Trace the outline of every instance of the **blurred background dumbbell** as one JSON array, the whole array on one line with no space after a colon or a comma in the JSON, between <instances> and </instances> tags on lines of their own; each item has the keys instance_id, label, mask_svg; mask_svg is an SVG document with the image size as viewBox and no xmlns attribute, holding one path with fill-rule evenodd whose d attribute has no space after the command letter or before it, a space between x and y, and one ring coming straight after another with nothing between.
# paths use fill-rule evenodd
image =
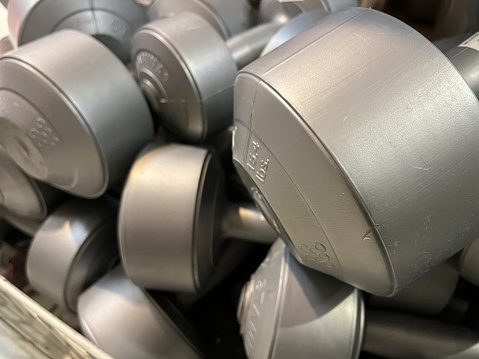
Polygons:
<instances>
[{"instance_id":1,"label":"blurred background dumbbell","mask_svg":"<svg viewBox=\"0 0 479 359\"><path fill-rule=\"evenodd\" d=\"M133 166L124 189L122 197L119 222L119 241L122 261L126 272L135 284L145 288L178 291L197 291L205 286L214 270L221 247L221 238L235 238L270 243L278 236L254 205L232 203L226 200L224 190L224 174L215 152L205 149L183 145L170 144L168 145L153 145L143 152Z\"/></svg>"},{"instance_id":2,"label":"blurred background dumbbell","mask_svg":"<svg viewBox=\"0 0 479 359\"><path fill-rule=\"evenodd\" d=\"M300 262L376 295L388 296L407 286L432 267L457 253L478 235L479 227L476 218L479 202L471 193L476 193L479 162L475 147L479 131L479 104L474 94L444 55L421 35L403 23L385 14L369 9L354 8L329 15L316 26L242 70L235 82L235 126L233 156L238 172L258 205ZM284 137L295 138L294 145L285 144Z\"/></svg>"},{"instance_id":3,"label":"blurred background dumbbell","mask_svg":"<svg viewBox=\"0 0 479 359\"><path fill-rule=\"evenodd\" d=\"M202 13L180 13L173 17L152 22L140 28L133 38L131 56L135 60L139 83L152 109L167 129L176 135L182 140L190 142L202 142L211 135L231 125L233 102L233 86L235 77L238 70L259 56L267 43L286 21L310 9L324 8L321 1L295 1L286 3L275 1L274 3L279 9L283 9L282 16L273 17L269 22L263 23L226 41L204 17ZM315 12L314 16L319 20L325 13Z\"/></svg>"},{"instance_id":4,"label":"blurred background dumbbell","mask_svg":"<svg viewBox=\"0 0 479 359\"><path fill-rule=\"evenodd\" d=\"M87 1L83 0L75 1L39 0L11 0L8 4L8 22L11 36L14 43L17 47L59 30L70 29L81 31L94 37L105 45L125 63L129 62L129 50L132 37L137 28L147 22L146 9L133 0L101 0Z\"/></svg>"},{"instance_id":5,"label":"blurred background dumbbell","mask_svg":"<svg viewBox=\"0 0 479 359\"><path fill-rule=\"evenodd\" d=\"M89 36L73 30L63 30L23 46L0 59L0 143L11 158L29 175L75 195L87 198L99 197L108 187L122 181L138 151L153 137L153 125L147 104L140 90L123 64L103 45Z\"/></svg>"},{"instance_id":6,"label":"blurred background dumbbell","mask_svg":"<svg viewBox=\"0 0 479 359\"><path fill-rule=\"evenodd\" d=\"M36 232L29 249L26 265L28 278L31 284L39 293L52 300L57 304L75 312L79 294L112 267L118 256L116 236L117 214L117 204L115 200L104 197L89 201L78 199L69 200L61 206L48 217Z\"/></svg>"},{"instance_id":7,"label":"blurred background dumbbell","mask_svg":"<svg viewBox=\"0 0 479 359\"><path fill-rule=\"evenodd\" d=\"M148 16L151 21L177 16L182 13L189 12L197 14L204 19L225 39L242 32L253 26L255 22L253 9L247 0L157 0L152 3L148 11Z\"/></svg>"},{"instance_id":8,"label":"blurred background dumbbell","mask_svg":"<svg viewBox=\"0 0 479 359\"><path fill-rule=\"evenodd\" d=\"M84 335L113 357L120 359L124 358L153 359L163 358L168 359L186 359L201 358L201 339L196 331L175 308L171 302L162 293L148 294L130 281L120 265L93 285L81 295L78 304L78 314L82 331Z\"/></svg>"},{"instance_id":9,"label":"blurred background dumbbell","mask_svg":"<svg viewBox=\"0 0 479 359\"><path fill-rule=\"evenodd\" d=\"M282 241L277 240L273 245L265 260L244 288L238 311L244 343L249 358L300 358L332 358L351 359L358 358L361 349L388 358L477 358L479 347L479 333L461 326L450 325L431 319L423 319L405 314L365 309L360 291L331 277L300 265L289 252Z\"/></svg>"}]
</instances>

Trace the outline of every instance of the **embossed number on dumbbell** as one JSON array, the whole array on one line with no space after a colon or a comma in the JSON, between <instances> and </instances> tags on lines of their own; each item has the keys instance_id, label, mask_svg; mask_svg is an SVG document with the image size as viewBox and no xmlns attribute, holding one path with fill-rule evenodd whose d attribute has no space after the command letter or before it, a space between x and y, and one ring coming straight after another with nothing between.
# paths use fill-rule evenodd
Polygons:
<instances>
[{"instance_id":1,"label":"embossed number on dumbbell","mask_svg":"<svg viewBox=\"0 0 479 359\"><path fill-rule=\"evenodd\" d=\"M266 179L266 176L269 165L270 160L268 159L263 160L259 159L259 152L260 146L258 141L252 141L252 151L248 153L247 165L251 170L255 171L255 175L260 181L264 183ZM257 165L260 167L256 171L257 166Z\"/></svg>"},{"instance_id":2,"label":"embossed number on dumbbell","mask_svg":"<svg viewBox=\"0 0 479 359\"><path fill-rule=\"evenodd\" d=\"M60 141L46 121L46 120L41 117L37 118L35 126L29 130L29 136L37 147L48 146L54 146Z\"/></svg>"},{"instance_id":3,"label":"embossed number on dumbbell","mask_svg":"<svg viewBox=\"0 0 479 359\"><path fill-rule=\"evenodd\" d=\"M151 70L157 77L163 81L167 82L170 76L169 73L161 61L154 55L146 51L142 51L137 55L136 60L136 66L142 66L147 68Z\"/></svg>"},{"instance_id":4,"label":"embossed number on dumbbell","mask_svg":"<svg viewBox=\"0 0 479 359\"><path fill-rule=\"evenodd\" d=\"M315 245L310 246L303 244L298 247L302 253L302 257L308 260L313 261L319 262L327 267L335 267L330 261L330 256L326 253L327 249L323 244L317 242L313 244Z\"/></svg>"},{"instance_id":5,"label":"embossed number on dumbbell","mask_svg":"<svg viewBox=\"0 0 479 359\"><path fill-rule=\"evenodd\" d=\"M258 280L255 285L253 294L250 320L248 320L244 338L245 344L245 348L248 354L253 348L257 332L256 328L261 317L261 312L260 308L264 305L265 296L266 280Z\"/></svg>"}]
</instances>

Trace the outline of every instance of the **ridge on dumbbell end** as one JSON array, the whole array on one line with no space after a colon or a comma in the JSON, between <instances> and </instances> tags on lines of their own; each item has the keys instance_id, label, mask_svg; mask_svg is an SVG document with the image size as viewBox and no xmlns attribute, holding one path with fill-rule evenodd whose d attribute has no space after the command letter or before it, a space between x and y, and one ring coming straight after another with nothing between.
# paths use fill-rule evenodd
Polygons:
<instances>
[{"instance_id":1,"label":"ridge on dumbbell end","mask_svg":"<svg viewBox=\"0 0 479 359\"><path fill-rule=\"evenodd\" d=\"M116 237L117 214L118 206L117 201L107 197L103 197L95 200L72 199L66 202L48 217L37 231L30 246L26 265L28 278L31 284L39 293L52 300L59 305L67 308L71 311L75 311L78 298L81 292L112 267L118 256Z\"/></svg>"},{"instance_id":2,"label":"ridge on dumbbell end","mask_svg":"<svg viewBox=\"0 0 479 359\"><path fill-rule=\"evenodd\" d=\"M270 243L278 236L261 214L253 205L232 203L226 200L224 190L224 174L215 153L211 150L184 145L168 144L166 145L151 145L137 160L133 166L123 193L120 210L119 227L119 242L122 261L126 272L135 284L151 289L195 292L205 286L214 269L223 238L228 237L266 243Z\"/></svg>"},{"instance_id":3,"label":"ridge on dumbbell end","mask_svg":"<svg viewBox=\"0 0 479 359\"><path fill-rule=\"evenodd\" d=\"M405 312L426 315L437 315L446 308L454 294L459 279L458 262L459 257L456 255L447 261L434 267L407 287L390 297L383 297L371 295L366 302L368 307L380 309L396 309Z\"/></svg>"},{"instance_id":4,"label":"ridge on dumbbell end","mask_svg":"<svg viewBox=\"0 0 479 359\"><path fill-rule=\"evenodd\" d=\"M0 59L0 98L3 104L0 108L0 143L11 158L28 174L53 186L80 197L93 198L101 196L107 188L121 181L125 176L138 151L154 136L153 122L146 102L139 88L121 62L103 45L91 37L76 31L64 30L27 44Z\"/></svg>"},{"instance_id":5,"label":"ridge on dumbbell end","mask_svg":"<svg viewBox=\"0 0 479 359\"><path fill-rule=\"evenodd\" d=\"M385 311L364 310L362 296L359 290L322 273L300 265L287 249L283 242L278 240L274 244L265 260L245 286L238 310L238 316L247 352L249 359L312 358L332 358L351 359L358 358L361 349L371 353L393 359L470 358L477 358L479 354L479 334L464 327L446 324L433 320Z\"/></svg>"},{"instance_id":6,"label":"ridge on dumbbell end","mask_svg":"<svg viewBox=\"0 0 479 359\"><path fill-rule=\"evenodd\" d=\"M238 69L257 58L266 44L273 38L276 31L284 25L284 21L273 21L259 25L225 41L209 23L199 15L194 13L181 13L174 17L158 20L145 25L138 30L133 39L131 53L136 65L140 85L154 113L165 127L183 140L191 142L202 142L210 136L231 125L233 102L233 85ZM287 10L294 6L290 16L301 14L302 7L298 1L287 2ZM316 8L321 7L321 2L317 0L307 0L304 4L315 4ZM323 15L319 12L314 12L319 18Z\"/></svg>"},{"instance_id":7,"label":"ridge on dumbbell end","mask_svg":"<svg viewBox=\"0 0 479 359\"><path fill-rule=\"evenodd\" d=\"M153 21L173 17L186 12L191 12L200 16L204 19L225 39L245 31L253 26L255 22L253 10L248 1L244 0L156 0L150 6L148 12L149 21Z\"/></svg>"},{"instance_id":8,"label":"ridge on dumbbell end","mask_svg":"<svg viewBox=\"0 0 479 359\"><path fill-rule=\"evenodd\" d=\"M118 359L157 359L161 358L170 359L194 359L202 357L202 345L200 335L175 308L174 304L167 297L160 293L151 294L136 286L126 275L122 267L118 266L94 284L81 295L78 302L78 314L83 334L107 353Z\"/></svg>"},{"instance_id":9,"label":"ridge on dumbbell end","mask_svg":"<svg viewBox=\"0 0 479 359\"><path fill-rule=\"evenodd\" d=\"M452 256L479 235L479 229L475 215L479 207L479 200L469 194L477 191L479 160L475 144L479 135L479 102L458 72L438 49L413 29L388 15L369 9L352 8L329 15L315 26L240 71L235 84L235 125L233 159L238 172L264 215L280 233L294 255L302 263L376 295L390 296L408 285L432 267Z\"/></svg>"},{"instance_id":10,"label":"ridge on dumbbell end","mask_svg":"<svg viewBox=\"0 0 479 359\"><path fill-rule=\"evenodd\" d=\"M49 212L57 206L62 197L62 193L46 184L37 181L31 178L26 174L8 157L0 146L0 208L15 216L25 217L26 220L41 220L45 218Z\"/></svg>"},{"instance_id":11,"label":"ridge on dumbbell end","mask_svg":"<svg viewBox=\"0 0 479 359\"><path fill-rule=\"evenodd\" d=\"M68 1L46 0L10 0L8 6L8 24L11 36L15 45L20 46L60 30L66 29L77 30L90 35L100 41L106 46L120 59L126 64L130 59L129 52L131 40L136 29L148 21L146 9L133 0L84 0Z\"/></svg>"}]
</instances>

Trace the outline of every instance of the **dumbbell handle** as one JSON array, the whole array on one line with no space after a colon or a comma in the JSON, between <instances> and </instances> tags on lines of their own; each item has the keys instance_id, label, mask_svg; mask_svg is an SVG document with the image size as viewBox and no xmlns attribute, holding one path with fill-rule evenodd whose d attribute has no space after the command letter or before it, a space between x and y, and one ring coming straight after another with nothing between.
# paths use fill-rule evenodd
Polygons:
<instances>
[{"instance_id":1,"label":"dumbbell handle","mask_svg":"<svg viewBox=\"0 0 479 359\"><path fill-rule=\"evenodd\" d=\"M420 359L446 358L463 359L479 358L479 333L464 327L445 324L429 319L419 318L397 313L388 313L372 311L367 311L364 337L363 350L378 355L393 359L415 358Z\"/></svg>"},{"instance_id":2,"label":"dumbbell handle","mask_svg":"<svg viewBox=\"0 0 479 359\"><path fill-rule=\"evenodd\" d=\"M456 68L474 93L479 97L479 51L471 48L465 47L456 46L446 52L445 54ZM479 34L477 34L479 38Z\"/></svg>"},{"instance_id":3,"label":"dumbbell handle","mask_svg":"<svg viewBox=\"0 0 479 359\"><path fill-rule=\"evenodd\" d=\"M223 216L222 227L222 237L240 239L269 244L273 243L278 237L278 235L269 224L259 210L253 205L247 205L232 203L228 203L226 206L226 210Z\"/></svg>"},{"instance_id":4,"label":"dumbbell handle","mask_svg":"<svg viewBox=\"0 0 479 359\"><path fill-rule=\"evenodd\" d=\"M255 27L231 38L226 43L228 48L239 70L259 57L263 49L274 34L284 23L277 21L263 24Z\"/></svg>"}]
</instances>

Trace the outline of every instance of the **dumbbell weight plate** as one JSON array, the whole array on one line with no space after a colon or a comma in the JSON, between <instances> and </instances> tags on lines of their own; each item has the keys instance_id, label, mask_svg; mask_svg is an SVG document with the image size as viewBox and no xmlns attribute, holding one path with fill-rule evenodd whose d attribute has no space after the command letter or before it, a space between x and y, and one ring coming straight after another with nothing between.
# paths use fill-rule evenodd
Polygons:
<instances>
[{"instance_id":1,"label":"dumbbell weight plate","mask_svg":"<svg viewBox=\"0 0 479 359\"><path fill-rule=\"evenodd\" d=\"M479 157L474 153L479 135L479 105L477 99L456 70L440 51L411 28L387 15L373 10L354 8L327 16L318 25L242 70L235 81L235 129L233 153L235 164L247 187L301 263L334 276L348 283L377 295L388 296L406 286L430 268L452 256L479 235L475 217L479 203L470 193L475 193L479 179ZM285 146L285 136L295 142ZM350 36L357 31L369 36Z\"/></svg>"},{"instance_id":2,"label":"dumbbell weight plate","mask_svg":"<svg viewBox=\"0 0 479 359\"><path fill-rule=\"evenodd\" d=\"M173 17L185 12L192 12L200 16L204 19L225 39L242 32L248 29L252 24L252 10L247 1L241 0L160 0L154 2L148 11L148 15L151 21L162 19L168 17Z\"/></svg>"},{"instance_id":3,"label":"dumbbell weight plate","mask_svg":"<svg viewBox=\"0 0 479 359\"><path fill-rule=\"evenodd\" d=\"M0 205L10 212L19 216L40 220L46 217L49 208L53 206L58 198L59 192L48 186L32 179L21 170L0 148Z\"/></svg>"},{"instance_id":4,"label":"dumbbell weight plate","mask_svg":"<svg viewBox=\"0 0 479 359\"><path fill-rule=\"evenodd\" d=\"M153 137L153 125L147 104L138 87L124 66L102 44L88 36L76 31L64 30L26 45L0 59L0 129L0 142L6 151L23 170L33 177L78 196L92 198L100 196L109 185L120 181L125 175L136 154L147 141Z\"/></svg>"},{"instance_id":5,"label":"dumbbell weight plate","mask_svg":"<svg viewBox=\"0 0 479 359\"><path fill-rule=\"evenodd\" d=\"M64 29L71 29L78 30L93 36L102 42L124 62L129 62L129 50L131 39L136 29L147 21L146 11L133 0L90 0L61 1L53 0L11 0L8 7L8 20L10 33L14 42L19 46L27 43L56 31Z\"/></svg>"},{"instance_id":6,"label":"dumbbell weight plate","mask_svg":"<svg viewBox=\"0 0 479 359\"><path fill-rule=\"evenodd\" d=\"M190 331L185 331L187 325L182 321L176 321L168 315L165 308L154 302L150 296L130 281L120 266L106 275L81 295L78 304L78 314L82 330L86 337L91 340L108 353L118 359L162 359L200 359L198 340Z\"/></svg>"},{"instance_id":7,"label":"dumbbell weight plate","mask_svg":"<svg viewBox=\"0 0 479 359\"><path fill-rule=\"evenodd\" d=\"M246 352L250 359L312 358L316 357L327 358L357 358L361 347L364 317L364 305L360 291L333 278L300 265L292 256L281 240L276 240L264 261L251 278L244 288L238 312Z\"/></svg>"},{"instance_id":8,"label":"dumbbell weight plate","mask_svg":"<svg viewBox=\"0 0 479 359\"><path fill-rule=\"evenodd\" d=\"M115 201L107 198L101 198L93 201L75 199L65 203L49 216L37 231L29 249L27 261L27 275L33 287L40 293L51 299L56 303L75 312L78 297L83 290L101 276L112 264L117 257L116 230L117 219L116 214L117 205Z\"/></svg>"}]
</instances>

